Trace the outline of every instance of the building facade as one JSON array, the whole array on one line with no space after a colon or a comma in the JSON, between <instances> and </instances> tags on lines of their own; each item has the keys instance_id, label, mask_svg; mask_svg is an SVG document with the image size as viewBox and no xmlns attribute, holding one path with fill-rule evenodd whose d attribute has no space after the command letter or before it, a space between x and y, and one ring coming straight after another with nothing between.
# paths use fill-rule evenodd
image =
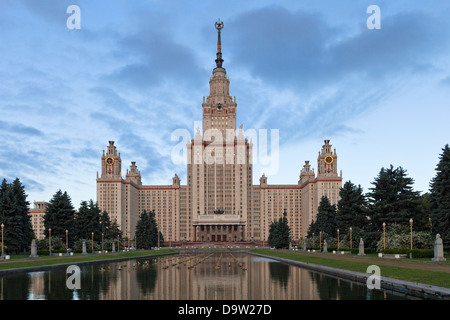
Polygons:
<instances>
[{"instance_id":1,"label":"building facade","mask_svg":"<svg viewBox=\"0 0 450 320\"><path fill-rule=\"evenodd\" d=\"M44 233L44 217L46 209L48 203L44 201L34 201L33 206L34 207L29 209L29 213L30 219L35 236L35 238L39 240L45 238Z\"/></svg>"},{"instance_id":2,"label":"building facade","mask_svg":"<svg viewBox=\"0 0 450 320\"><path fill-rule=\"evenodd\" d=\"M265 175L261 176L258 185L253 185L252 141L244 137L242 126L236 129L237 99L231 97L229 91L230 81L223 66L221 47L221 31L224 23L220 22L215 25L218 32L218 39L216 65L209 80L210 92L208 96L203 98L202 108L203 118L203 130L197 129L195 136L187 145L187 184L182 186L179 177L175 174L170 185L142 185L140 172L133 161L123 179L121 157L113 141L110 141L101 158L101 174L97 173L97 201L100 209L109 213L111 220L116 220L126 238L134 239L135 228L140 214L143 210L153 210L160 230L166 241L194 241L203 242L244 241L267 241L270 223L280 218L285 210L291 229L292 240L297 241L306 235L309 224L315 217L321 197L326 195L332 204L337 204L342 183L342 172L338 175L336 149L332 150L329 140L325 140L317 159L317 176L308 161L303 165L297 185L269 185Z\"/></svg>"}]
</instances>

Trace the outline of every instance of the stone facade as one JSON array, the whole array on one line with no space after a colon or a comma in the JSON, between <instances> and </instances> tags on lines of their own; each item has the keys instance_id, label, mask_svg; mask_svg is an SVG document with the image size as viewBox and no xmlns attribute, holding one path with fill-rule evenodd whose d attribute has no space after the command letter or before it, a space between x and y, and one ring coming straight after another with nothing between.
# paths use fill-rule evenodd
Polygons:
<instances>
[{"instance_id":1,"label":"stone facade","mask_svg":"<svg viewBox=\"0 0 450 320\"><path fill-rule=\"evenodd\" d=\"M337 204L342 183L342 172L338 175L336 150L332 150L329 140L325 140L317 159L317 176L307 160L303 167L297 184L287 185L269 185L265 175L261 176L259 185L253 185L252 141L244 137L242 126L236 130L236 117L237 107L236 98L229 95L230 82L222 65L222 56L219 36L216 66L213 70L210 80L210 95L203 99L202 107L203 115L203 132L198 128L194 137L187 145L187 185L182 185L176 173L170 185L143 185L135 162L132 162L123 179L121 168L121 158L113 141L110 141L101 158L101 175L97 174L97 201L101 210L108 212L111 219L117 221L125 237L133 240L136 224L142 210L154 210L158 225L166 241L267 241L269 228L272 221L279 219L286 210L294 242L305 236L310 223L315 217L320 200L323 195L327 196L332 204Z\"/></svg>"},{"instance_id":2,"label":"stone facade","mask_svg":"<svg viewBox=\"0 0 450 320\"><path fill-rule=\"evenodd\" d=\"M35 201L33 204L33 208L29 208L29 214L32 225L33 230L35 234L35 238L39 240L39 239L43 239L45 238L44 233L44 216L46 208L48 204L47 202L43 201Z\"/></svg>"}]
</instances>

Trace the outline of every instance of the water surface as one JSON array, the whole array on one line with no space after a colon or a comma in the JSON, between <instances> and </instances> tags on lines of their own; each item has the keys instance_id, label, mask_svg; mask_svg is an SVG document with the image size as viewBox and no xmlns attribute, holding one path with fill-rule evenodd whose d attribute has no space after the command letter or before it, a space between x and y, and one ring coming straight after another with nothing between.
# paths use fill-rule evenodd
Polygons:
<instances>
[{"instance_id":1,"label":"water surface","mask_svg":"<svg viewBox=\"0 0 450 320\"><path fill-rule=\"evenodd\" d=\"M273 260L242 253L223 252L221 253L184 254L150 258L142 258L118 262L87 264L80 264L80 289L71 290L67 288L66 281L70 274L66 273L66 267L37 272L9 274L0 275L0 300L72 300L76 299L85 300L239 300L298 300L373 299L406 299L406 296L378 290L368 290L366 286L332 277Z\"/></svg>"}]
</instances>

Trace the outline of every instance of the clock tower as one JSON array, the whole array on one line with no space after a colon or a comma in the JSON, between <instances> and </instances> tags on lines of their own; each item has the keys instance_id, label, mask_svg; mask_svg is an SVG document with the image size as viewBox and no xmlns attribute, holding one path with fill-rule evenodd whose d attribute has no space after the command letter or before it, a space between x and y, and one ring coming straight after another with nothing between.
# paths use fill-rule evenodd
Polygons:
<instances>
[{"instance_id":1,"label":"clock tower","mask_svg":"<svg viewBox=\"0 0 450 320\"><path fill-rule=\"evenodd\" d=\"M120 153L117 152L116 146L114 146L114 141L109 141L109 145L105 155L105 151L103 151L102 160L102 167L101 178L104 179L114 180L115 179L121 179L121 160Z\"/></svg>"},{"instance_id":2,"label":"clock tower","mask_svg":"<svg viewBox=\"0 0 450 320\"><path fill-rule=\"evenodd\" d=\"M337 159L336 148L333 152L331 149L332 145L330 145L330 140L324 140L324 144L321 151L319 151L318 160L318 177L337 177Z\"/></svg>"}]
</instances>

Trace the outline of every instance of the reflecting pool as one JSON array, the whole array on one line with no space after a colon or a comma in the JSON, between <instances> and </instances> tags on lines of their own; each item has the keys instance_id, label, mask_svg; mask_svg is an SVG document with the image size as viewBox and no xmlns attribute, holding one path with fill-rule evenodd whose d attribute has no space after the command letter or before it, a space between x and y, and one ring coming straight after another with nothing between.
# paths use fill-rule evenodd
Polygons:
<instances>
[{"instance_id":1,"label":"reflecting pool","mask_svg":"<svg viewBox=\"0 0 450 320\"><path fill-rule=\"evenodd\" d=\"M0 299L5 300L174 300L301 300L370 299L409 299L406 296L378 290L368 290L366 286L321 274L273 260L244 253L226 252L185 253L154 258L141 258L119 262L84 264L80 264L79 289L68 289L67 283L72 274L66 272L66 267L55 268L47 271L7 274L0 274Z\"/></svg>"}]
</instances>

